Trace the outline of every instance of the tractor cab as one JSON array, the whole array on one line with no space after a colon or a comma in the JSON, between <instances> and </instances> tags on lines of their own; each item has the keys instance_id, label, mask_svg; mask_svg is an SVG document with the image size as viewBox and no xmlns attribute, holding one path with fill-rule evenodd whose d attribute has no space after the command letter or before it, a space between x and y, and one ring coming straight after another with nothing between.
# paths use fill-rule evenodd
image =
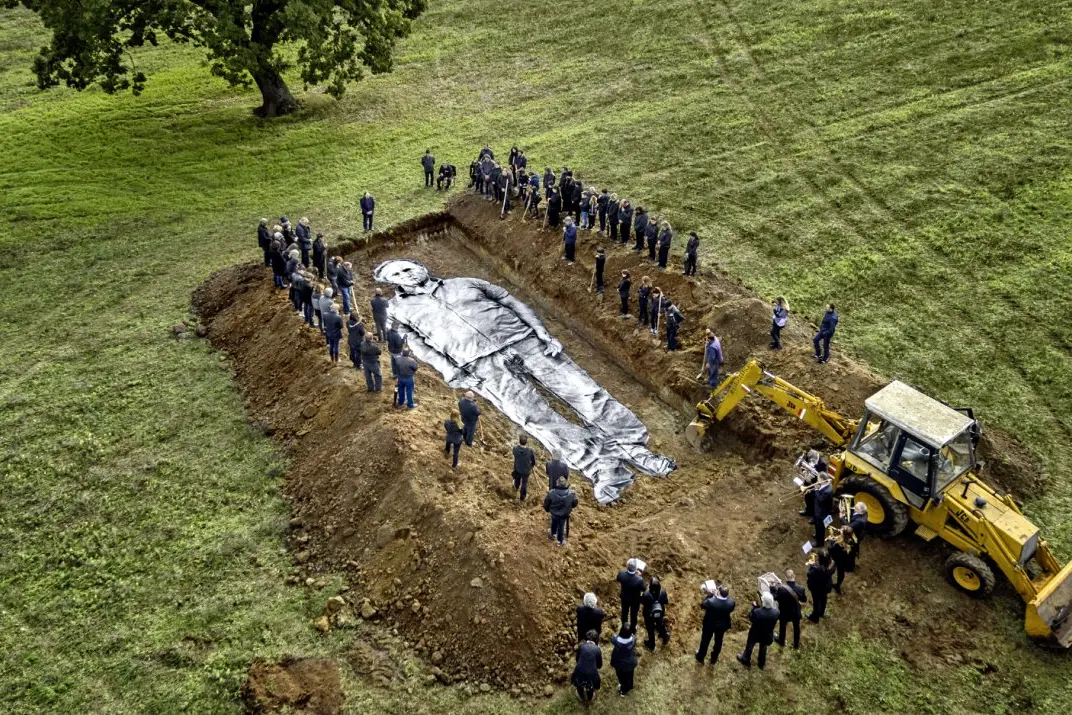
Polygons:
<instances>
[{"instance_id":1,"label":"tractor cab","mask_svg":"<svg viewBox=\"0 0 1072 715\"><path fill-rule=\"evenodd\" d=\"M979 427L970 413L956 410L898 381L894 381L865 401L866 411L848 447L847 465L861 461L853 471L874 473L876 469L899 487L909 505L920 511L925 510L929 501L939 499L944 490L961 476L976 467L975 450Z\"/></svg>"}]
</instances>

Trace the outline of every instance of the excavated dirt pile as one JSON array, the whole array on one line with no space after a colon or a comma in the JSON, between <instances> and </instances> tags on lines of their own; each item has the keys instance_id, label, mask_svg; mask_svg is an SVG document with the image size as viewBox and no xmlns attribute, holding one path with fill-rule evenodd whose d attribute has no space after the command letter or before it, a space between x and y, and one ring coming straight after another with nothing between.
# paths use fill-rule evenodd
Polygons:
<instances>
[{"instance_id":1,"label":"excavated dirt pile","mask_svg":"<svg viewBox=\"0 0 1072 715\"><path fill-rule=\"evenodd\" d=\"M804 567L799 547L809 534L789 479L791 462L801 450L823 442L768 405L746 402L717 437L712 452L698 454L682 438L695 402L707 394L698 380L703 330L711 326L723 339L728 371L758 353L772 371L825 398L832 407L854 416L884 380L839 354L824 367L810 361L810 329L796 323L784 333L785 351L768 352L769 308L738 284L705 270L692 282L675 270L661 271L625 249L608 246L606 301L589 292L596 237L584 236L573 267L560 260L560 236L499 215L481 198L466 194L452 202L447 213L424 217L363 242L343 241L331 250L353 262L358 310L368 320L372 268L389 257L423 261L435 275L480 277L503 286L536 310L570 356L648 425L652 450L676 458L679 468L665 479L641 477L614 506L599 507L579 474L572 480L581 502L572 519L569 547L558 550L547 539L542 449L529 500L520 506L509 480L517 428L485 403L477 447L464 450L457 471L444 456L442 423L459 398L428 366L418 373L415 411L392 409L390 389L371 395L345 357L332 368L320 332L306 327L261 265L249 264L215 273L193 297L213 344L230 355L252 419L281 441L293 461L285 485L295 513L288 538L303 576L344 569L352 579L345 612L398 628L445 683L461 680L529 691L567 675L575 642L572 611L584 591L595 590L616 627L617 571L629 556L641 556L668 589L672 653L695 648L700 581L717 576L747 603L760 572ZM966 599L945 585L940 572L944 548L905 538L866 544L861 569L846 586L847 609L835 601L829 629L854 629L866 622L869 635L888 638L893 648L925 634L934 656L973 650L964 634L992 628L986 608L965 609ZM653 278L684 312L683 351L668 354L645 330L619 318L613 280L622 267ZM1022 491L1033 488L1011 461L991 460L1000 482ZM743 644L744 629L730 633L727 653Z\"/></svg>"}]
</instances>

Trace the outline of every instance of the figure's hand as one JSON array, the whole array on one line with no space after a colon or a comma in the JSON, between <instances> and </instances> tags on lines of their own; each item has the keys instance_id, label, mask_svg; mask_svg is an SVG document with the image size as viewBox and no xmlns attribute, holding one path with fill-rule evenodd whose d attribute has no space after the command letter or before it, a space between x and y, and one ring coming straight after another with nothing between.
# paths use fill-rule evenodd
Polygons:
<instances>
[{"instance_id":1,"label":"figure's hand","mask_svg":"<svg viewBox=\"0 0 1072 715\"><path fill-rule=\"evenodd\" d=\"M550 338L547 342L547 348L545 351L545 355L554 357L561 353L562 349L561 343L554 338Z\"/></svg>"}]
</instances>

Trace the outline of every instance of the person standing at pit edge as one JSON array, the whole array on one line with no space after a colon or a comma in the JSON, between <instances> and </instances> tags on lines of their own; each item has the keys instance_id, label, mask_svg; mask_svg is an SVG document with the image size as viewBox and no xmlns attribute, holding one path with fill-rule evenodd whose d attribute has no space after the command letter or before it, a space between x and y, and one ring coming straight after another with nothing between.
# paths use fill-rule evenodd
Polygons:
<instances>
[{"instance_id":1,"label":"person standing at pit edge","mask_svg":"<svg viewBox=\"0 0 1072 715\"><path fill-rule=\"evenodd\" d=\"M620 584L621 616L621 622L623 626L627 625L635 634L637 626L637 617L640 607L641 597L645 590L645 586L643 578L639 572L636 560L631 558L626 562L626 567L617 574L616 580Z\"/></svg>"},{"instance_id":2,"label":"person standing at pit edge","mask_svg":"<svg viewBox=\"0 0 1072 715\"><path fill-rule=\"evenodd\" d=\"M536 464L536 456L532 449L527 446L528 439L527 435L520 435L518 445L513 448L513 470L512 475L514 490L520 492L520 503L524 503L527 496L527 483L532 471Z\"/></svg>"},{"instance_id":3,"label":"person standing at pit edge","mask_svg":"<svg viewBox=\"0 0 1072 715\"><path fill-rule=\"evenodd\" d=\"M835 332L838 322L838 316L834 304L830 303L822 320L819 332L814 336L813 341L815 352L814 358L821 364L825 364L829 359L829 351L830 343ZM820 353L820 343L822 343L822 350Z\"/></svg>"},{"instance_id":4,"label":"person standing at pit edge","mask_svg":"<svg viewBox=\"0 0 1072 715\"><path fill-rule=\"evenodd\" d=\"M684 275L687 277L695 277L697 267L699 238L696 232L690 232L685 252Z\"/></svg>"},{"instance_id":5,"label":"person standing at pit edge","mask_svg":"<svg viewBox=\"0 0 1072 715\"><path fill-rule=\"evenodd\" d=\"M771 340L769 345L770 349L778 350L782 349L782 345L780 341L780 334L782 329L787 325L789 312L789 305L784 297L778 296L773 306L772 326L770 334Z\"/></svg>"},{"instance_id":6,"label":"person standing at pit edge","mask_svg":"<svg viewBox=\"0 0 1072 715\"><path fill-rule=\"evenodd\" d=\"M567 545L565 533L566 524L572 511L578 505L578 500L574 491L568 488L566 479L560 477L557 481L555 488L546 494L543 506L545 511L551 514L551 521L550 538L557 541L558 546L563 547Z\"/></svg>"},{"instance_id":7,"label":"person standing at pit edge","mask_svg":"<svg viewBox=\"0 0 1072 715\"><path fill-rule=\"evenodd\" d=\"M371 232L373 229L373 221L375 206L375 201L372 195L367 190L360 201L360 206L363 218L363 228L365 232Z\"/></svg>"},{"instance_id":8,"label":"person standing at pit edge","mask_svg":"<svg viewBox=\"0 0 1072 715\"><path fill-rule=\"evenodd\" d=\"M436 161L429 148L421 158L421 162L424 173L424 186L427 188L431 188L433 184L433 178L435 165Z\"/></svg>"},{"instance_id":9,"label":"person standing at pit edge","mask_svg":"<svg viewBox=\"0 0 1072 715\"><path fill-rule=\"evenodd\" d=\"M571 216L567 216L564 220L563 238L564 244L564 260L571 265L574 263L577 238L577 229Z\"/></svg>"},{"instance_id":10,"label":"person standing at pit edge","mask_svg":"<svg viewBox=\"0 0 1072 715\"><path fill-rule=\"evenodd\" d=\"M414 396L415 374L418 369L418 363L411 357L409 349L403 349L401 356L396 360L397 378L397 401L396 405L399 409L405 405L409 409L415 409Z\"/></svg>"},{"instance_id":11,"label":"person standing at pit edge","mask_svg":"<svg viewBox=\"0 0 1072 715\"><path fill-rule=\"evenodd\" d=\"M621 270L621 278L618 287L618 292L620 299L620 319L629 319L629 303L631 283L629 270Z\"/></svg>"},{"instance_id":12,"label":"person standing at pit edge","mask_svg":"<svg viewBox=\"0 0 1072 715\"><path fill-rule=\"evenodd\" d=\"M339 346L342 336L343 320L339 313L336 305L332 303L328 313L324 320L324 324L325 336L329 351L329 356L333 365L338 364L339 350Z\"/></svg>"}]
</instances>

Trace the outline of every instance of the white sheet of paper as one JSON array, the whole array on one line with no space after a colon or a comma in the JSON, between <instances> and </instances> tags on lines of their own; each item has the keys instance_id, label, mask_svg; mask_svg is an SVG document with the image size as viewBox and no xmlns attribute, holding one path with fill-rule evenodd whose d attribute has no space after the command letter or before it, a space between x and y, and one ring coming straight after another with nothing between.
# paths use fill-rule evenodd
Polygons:
<instances>
[{"instance_id":1,"label":"white sheet of paper","mask_svg":"<svg viewBox=\"0 0 1072 715\"><path fill-rule=\"evenodd\" d=\"M832 515L827 515L823 521L823 523L824 527L828 527L832 524L833 520L833 519Z\"/></svg>"},{"instance_id":2,"label":"white sheet of paper","mask_svg":"<svg viewBox=\"0 0 1072 715\"><path fill-rule=\"evenodd\" d=\"M808 554L814 549L810 540L803 543L802 550L804 554Z\"/></svg>"},{"instance_id":3,"label":"white sheet of paper","mask_svg":"<svg viewBox=\"0 0 1072 715\"><path fill-rule=\"evenodd\" d=\"M702 584L707 593L712 594L716 592L717 587L716 583L713 579L711 580L707 580Z\"/></svg>"},{"instance_id":4,"label":"white sheet of paper","mask_svg":"<svg viewBox=\"0 0 1072 715\"><path fill-rule=\"evenodd\" d=\"M636 561L638 573L639 572L643 573L646 567L646 563L640 559L634 557L635 561Z\"/></svg>"}]
</instances>

